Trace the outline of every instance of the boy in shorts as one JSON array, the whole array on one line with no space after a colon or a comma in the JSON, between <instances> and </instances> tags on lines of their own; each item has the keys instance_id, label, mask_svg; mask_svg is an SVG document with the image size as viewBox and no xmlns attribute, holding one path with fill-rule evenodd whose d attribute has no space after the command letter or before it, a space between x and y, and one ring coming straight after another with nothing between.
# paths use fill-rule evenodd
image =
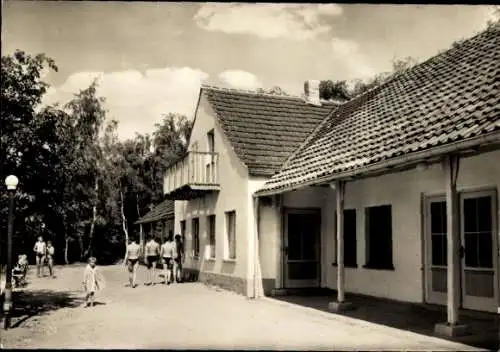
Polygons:
<instances>
[{"instance_id":1,"label":"boy in shorts","mask_svg":"<svg viewBox=\"0 0 500 352\"><path fill-rule=\"evenodd\" d=\"M165 241L161 247L161 256L163 261L164 281L168 286L171 282L173 264L175 243L174 243L172 234L170 233Z\"/></svg>"},{"instance_id":2,"label":"boy in shorts","mask_svg":"<svg viewBox=\"0 0 500 352\"><path fill-rule=\"evenodd\" d=\"M46 251L46 245L44 241L42 236L39 236L37 242L35 243L34 250L36 257L36 265L37 277L41 277L43 273L43 266L45 261Z\"/></svg>"},{"instance_id":3,"label":"boy in shorts","mask_svg":"<svg viewBox=\"0 0 500 352\"><path fill-rule=\"evenodd\" d=\"M54 278L53 268L54 266L54 259L55 249L53 246L51 241L47 241L46 254L47 262L49 270L50 277Z\"/></svg>"},{"instance_id":4,"label":"boy in shorts","mask_svg":"<svg viewBox=\"0 0 500 352\"><path fill-rule=\"evenodd\" d=\"M145 246L145 262L147 266L147 274L146 281L145 285L155 284L155 279L156 267L159 260L160 254L160 246L153 236L149 236L149 240Z\"/></svg>"},{"instance_id":5,"label":"boy in shorts","mask_svg":"<svg viewBox=\"0 0 500 352\"><path fill-rule=\"evenodd\" d=\"M126 256L125 260L127 264L128 268L129 276L129 281L130 287L134 288L137 286L135 282L136 282L136 275L140 254L141 250L134 237L132 237L129 241L127 248Z\"/></svg>"}]
</instances>

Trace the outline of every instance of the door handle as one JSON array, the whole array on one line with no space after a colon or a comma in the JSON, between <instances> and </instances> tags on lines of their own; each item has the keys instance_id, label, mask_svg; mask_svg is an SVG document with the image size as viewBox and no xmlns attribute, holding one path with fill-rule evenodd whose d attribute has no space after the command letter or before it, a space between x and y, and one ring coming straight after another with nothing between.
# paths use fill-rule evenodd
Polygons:
<instances>
[{"instance_id":1,"label":"door handle","mask_svg":"<svg viewBox=\"0 0 500 352\"><path fill-rule=\"evenodd\" d=\"M462 246L460 246L459 251L459 255L460 259L464 258L465 254L465 248Z\"/></svg>"}]
</instances>

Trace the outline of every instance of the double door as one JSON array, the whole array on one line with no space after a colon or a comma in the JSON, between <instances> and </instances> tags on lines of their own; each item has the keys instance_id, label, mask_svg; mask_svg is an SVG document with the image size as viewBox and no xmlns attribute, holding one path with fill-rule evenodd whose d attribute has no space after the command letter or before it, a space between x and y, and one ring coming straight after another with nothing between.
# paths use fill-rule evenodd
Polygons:
<instances>
[{"instance_id":1,"label":"double door","mask_svg":"<svg viewBox=\"0 0 500 352\"><path fill-rule=\"evenodd\" d=\"M459 213L460 221L460 258L459 262L460 270L461 306L467 309L497 312L499 292L498 255L496 192L491 191L461 193L459 197L460 201ZM426 228L426 292L428 302L445 305L447 301L447 234L446 201L444 197L426 198L425 224Z\"/></svg>"}]
</instances>

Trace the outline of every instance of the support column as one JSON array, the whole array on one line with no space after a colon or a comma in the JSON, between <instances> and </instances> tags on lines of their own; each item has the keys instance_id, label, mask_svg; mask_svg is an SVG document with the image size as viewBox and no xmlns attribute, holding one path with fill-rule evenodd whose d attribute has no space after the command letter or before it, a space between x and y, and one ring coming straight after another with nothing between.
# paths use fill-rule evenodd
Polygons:
<instances>
[{"instance_id":1,"label":"support column","mask_svg":"<svg viewBox=\"0 0 500 352\"><path fill-rule=\"evenodd\" d=\"M260 262L259 240L260 222L259 217L260 210L259 201L259 197L254 197L254 209L253 213L254 217L254 276L253 280L254 290L253 298L260 298L264 296L264 292L263 288L261 267Z\"/></svg>"},{"instance_id":2,"label":"support column","mask_svg":"<svg viewBox=\"0 0 500 352\"><path fill-rule=\"evenodd\" d=\"M249 226L248 239L248 246L247 289L247 297L255 299L259 297L260 291L258 280L259 282L258 255L258 220L259 198L251 196L249 204L251 207L248 213ZM260 287L262 281L260 279Z\"/></svg>"},{"instance_id":3,"label":"support column","mask_svg":"<svg viewBox=\"0 0 500 352\"><path fill-rule=\"evenodd\" d=\"M336 197L336 207L337 227L336 225L337 251L337 300L329 303L329 310L336 312L348 310L353 308L353 305L345 300L345 286L344 249L344 240L343 236L344 228L344 205L345 185L345 181L336 181L335 187Z\"/></svg>"},{"instance_id":4,"label":"support column","mask_svg":"<svg viewBox=\"0 0 500 352\"><path fill-rule=\"evenodd\" d=\"M458 197L456 188L459 166L459 158L456 156L446 156L444 162L444 169L446 193L447 229L447 322L435 324L435 334L451 337L467 334L468 326L459 323L460 278L460 257L459 253L460 243L459 234L460 236L459 225L459 210Z\"/></svg>"},{"instance_id":5,"label":"support column","mask_svg":"<svg viewBox=\"0 0 500 352\"><path fill-rule=\"evenodd\" d=\"M283 296L287 294L286 289L283 288L284 284L283 269L284 258L283 233L283 225L282 202L282 194L278 194L274 196L274 213L276 221L275 234L277 236L276 247L277 252L275 257L276 259L276 273L275 288L271 290L271 296Z\"/></svg>"}]
</instances>

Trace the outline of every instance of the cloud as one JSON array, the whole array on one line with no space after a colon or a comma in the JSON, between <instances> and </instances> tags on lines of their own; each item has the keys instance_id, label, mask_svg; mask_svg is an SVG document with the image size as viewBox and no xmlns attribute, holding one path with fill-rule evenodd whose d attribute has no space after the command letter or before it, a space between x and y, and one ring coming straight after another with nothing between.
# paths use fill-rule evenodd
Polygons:
<instances>
[{"instance_id":1,"label":"cloud","mask_svg":"<svg viewBox=\"0 0 500 352\"><path fill-rule=\"evenodd\" d=\"M345 71L349 73L347 79L364 79L372 77L378 72L377 69L372 66L368 57L362 53L358 44L352 40L337 38L332 38L332 44L333 58L338 61L341 65L345 67Z\"/></svg>"},{"instance_id":2,"label":"cloud","mask_svg":"<svg viewBox=\"0 0 500 352\"><path fill-rule=\"evenodd\" d=\"M81 72L71 75L63 85L50 88L44 98L44 104L52 104L58 102L65 105L79 90L87 88L95 78L99 84L97 94L106 99L105 107L108 111L107 117L120 121L118 131L120 138L133 137L136 133L149 133L153 131L155 123L161 121L161 115L171 112L185 114L190 118L193 113L201 84L208 79L208 74L200 70L187 67L179 68L173 67L146 70L144 73L134 70L105 73L101 72Z\"/></svg>"},{"instance_id":3,"label":"cloud","mask_svg":"<svg viewBox=\"0 0 500 352\"><path fill-rule=\"evenodd\" d=\"M215 4L211 3L202 5L199 11L195 14L194 19L198 26L208 31L217 31L232 34L250 34L265 38L285 38L295 40L302 40L311 39L329 31L332 27L322 21L322 17L340 16L343 11L341 6L334 4L301 5L281 4Z\"/></svg>"},{"instance_id":4,"label":"cloud","mask_svg":"<svg viewBox=\"0 0 500 352\"><path fill-rule=\"evenodd\" d=\"M262 87L262 84L258 78L253 74L249 72L241 70L225 70L219 74L219 78L222 82L231 86L235 88L253 90L257 88Z\"/></svg>"}]
</instances>

